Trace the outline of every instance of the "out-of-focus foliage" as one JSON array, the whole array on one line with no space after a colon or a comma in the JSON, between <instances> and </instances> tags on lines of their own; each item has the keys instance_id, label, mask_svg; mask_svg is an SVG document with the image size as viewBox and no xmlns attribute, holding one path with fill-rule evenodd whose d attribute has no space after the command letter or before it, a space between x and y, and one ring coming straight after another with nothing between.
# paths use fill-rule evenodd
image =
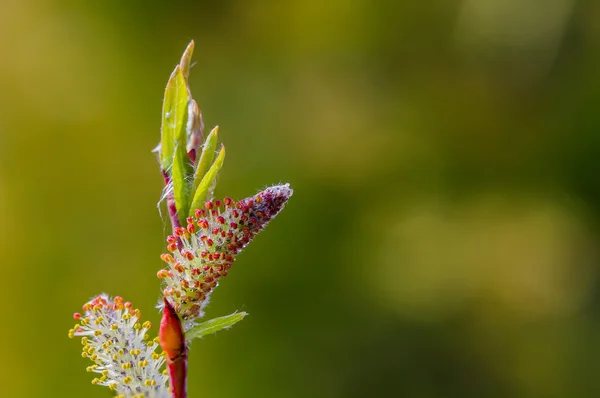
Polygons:
<instances>
[{"instance_id":1,"label":"out-of-focus foliage","mask_svg":"<svg viewBox=\"0 0 600 398\"><path fill-rule=\"evenodd\" d=\"M600 222L600 28L600 4L590 0L532 0L338 1L167 2L35 0L4 2L0 15L0 243L2 253L4 321L0 333L4 361L0 364L3 397L105 397L106 391L91 385L85 361L65 334L79 305L101 291L127 298L157 325L158 271L168 229L167 213L161 219L156 208L163 182L152 150L159 136L165 81L190 38L196 42L190 85L208 127L220 124L219 139L227 145L227 163L223 166L216 195L242 198L269 183L290 182L296 192L286 209L239 259L211 301L208 318L242 309L253 314L229 332L203 338L190 347L190 397L579 397L600 395L600 303L598 241Z\"/></svg>"}]
</instances>

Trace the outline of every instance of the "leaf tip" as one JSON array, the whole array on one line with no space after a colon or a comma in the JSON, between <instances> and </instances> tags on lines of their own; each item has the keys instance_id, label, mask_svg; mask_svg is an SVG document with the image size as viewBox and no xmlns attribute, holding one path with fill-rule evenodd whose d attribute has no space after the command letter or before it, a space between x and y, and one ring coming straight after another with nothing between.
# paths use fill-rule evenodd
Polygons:
<instances>
[{"instance_id":1,"label":"leaf tip","mask_svg":"<svg viewBox=\"0 0 600 398\"><path fill-rule=\"evenodd\" d=\"M180 62L180 66L183 74L186 79L189 75L189 71L191 63L191 60L193 53L195 45L194 40L193 41L192 39L186 48L181 58Z\"/></svg>"}]
</instances>

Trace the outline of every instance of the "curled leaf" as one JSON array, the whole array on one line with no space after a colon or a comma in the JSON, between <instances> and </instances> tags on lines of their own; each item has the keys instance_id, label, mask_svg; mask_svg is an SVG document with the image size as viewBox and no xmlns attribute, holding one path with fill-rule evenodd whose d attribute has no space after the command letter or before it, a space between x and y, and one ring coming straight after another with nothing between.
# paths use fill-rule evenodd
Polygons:
<instances>
[{"instance_id":1,"label":"curled leaf","mask_svg":"<svg viewBox=\"0 0 600 398\"><path fill-rule=\"evenodd\" d=\"M187 132L188 140L186 149L189 155L193 150L195 159L196 152L199 147L201 143L202 138L204 129L204 125L201 112L195 100L191 99L188 109L188 119L186 128Z\"/></svg>"}]
</instances>

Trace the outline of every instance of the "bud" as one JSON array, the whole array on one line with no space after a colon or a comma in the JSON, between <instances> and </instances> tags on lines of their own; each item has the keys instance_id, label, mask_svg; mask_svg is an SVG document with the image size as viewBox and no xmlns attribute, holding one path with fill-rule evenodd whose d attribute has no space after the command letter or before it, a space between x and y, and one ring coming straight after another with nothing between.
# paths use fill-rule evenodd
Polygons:
<instances>
[{"instance_id":1,"label":"bud","mask_svg":"<svg viewBox=\"0 0 600 398\"><path fill-rule=\"evenodd\" d=\"M168 300L164 296L163 301L164 305L163 314L160 327L159 338L161 347L166 354L168 360L174 361L186 355L186 348L184 332L183 331L180 320L175 310Z\"/></svg>"},{"instance_id":2,"label":"bud","mask_svg":"<svg viewBox=\"0 0 600 398\"><path fill-rule=\"evenodd\" d=\"M163 299L164 305L159 334L160 345L166 354L166 360L171 382L171 388L174 398L182 397L186 397L187 361L187 349L184 332L178 315L173 307L169 302L165 296Z\"/></svg>"}]
</instances>

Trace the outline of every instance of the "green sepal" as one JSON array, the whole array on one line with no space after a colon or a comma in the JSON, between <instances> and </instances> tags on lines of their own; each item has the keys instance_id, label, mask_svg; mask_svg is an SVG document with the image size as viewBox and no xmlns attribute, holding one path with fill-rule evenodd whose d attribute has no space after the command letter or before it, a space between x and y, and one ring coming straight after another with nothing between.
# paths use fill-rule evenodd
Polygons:
<instances>
[{"instance_id":1,"label":"green sepal","mask_svg":"<svg viewBox=\"0 0 600 398\"><path fill-rule=\"evenodd\" d=\"M212 334L218 331L229 328L241 320L248 315L246 312L237 312L235 313L221 317L212 319L204 322L194 327L186 332L186 340L190 341L197 338L201 338L207 335Z\"/></svg>"},{"instance_id":2,"label":"green sepal","mask_svg":"<svg viewBox=\"0 0 600 398\"><path fill-rule=\"evenodd\" d=\"M217 125L209 134L206 139L203 148L202 152L199 159L195 173L194 179L193 190L197 190L197 189L208 170L214 159L218 138L218 132L219 128Z\"/></svg>"},{"instance_id":3,"label":"green sepal","mask_svg":"<svg viewBox=\"0 0 600 398\"><path fill-rule=\"evenodd\" d=\"M224 159L225 155L225 148L223 145L219 154L214 162L208 171L202 179L195 192L191 207L190 206L190 217L195 209L203 208L204 204L206 200L210 190L213 186L216 179L217 175L223 164Z\"/></svg>"},{"instance_id":4,"label":"green sepal","mask_svg":"<svg viewBox=\"0 0 600 398\"><path fill-rule=\"evenodd\" d=\"M190 99L190 95L186 79L183 74L179 65L178 65L170 76L165 92L163 104L161 131L160 157L160 162L162 169L168 172L172 166L175 153L175 148L179 140L185 140L188 103Z\"/></svg>"}]
</instances>

